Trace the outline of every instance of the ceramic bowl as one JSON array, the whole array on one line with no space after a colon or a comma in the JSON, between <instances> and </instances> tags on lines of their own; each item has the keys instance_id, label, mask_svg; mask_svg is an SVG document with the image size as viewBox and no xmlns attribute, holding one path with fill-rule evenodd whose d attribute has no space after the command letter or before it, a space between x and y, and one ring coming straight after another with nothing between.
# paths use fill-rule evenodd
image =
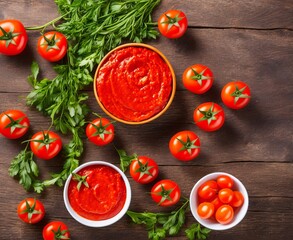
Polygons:
<instances>
[{"instance_id":1,"label":"ceramic bowl","mask_svg":"<svg viewBox=\"0 0 293 240\"><path fill-rule=\"evenodd\" d=\"M70 175L66 181L64 188L63 195L64 201L66 208L70 214L75 220L84 225L91 227L105 227L109 225L113 224L123 217L127 211L129 207L131 200L131 190L129 182L126 176L119 168L112 164L107 162L101 161L90 161L92 162L88 162L81 165L72 172L76 173L86 167L95 165L102 166L107 166L112 168L118 172L121 175L126 187L126 199L123 208L114 216L108 219L102 220L90 220L83 217L78 214L75 211L72 207L69 200L68 193L69 185L72 178L72 174Z\"/></svg>"},{"instance_id":2,"label":"ceramic bowl","mask_svg":"<svg viewBox=\"0 0 293 240\"><path fill-rule=\"evenodd\" d=\"M229 229L235 226L241 222L241 221L245 216L247 212L249 203L249 199L247 191L245 187L241 182L241 181L232 175L227 173L221 172L216 172L209 174L200 179L194 186L190 194L190 207L192 214L197 221L202 225L212 230L224 230ZM212 180L216 180L216 178L222 175L226 175L230 177L234 181L234 185L232 189L241 192L244 198L244 202L243 205L238 208L235 209L234 213L234 217L232 221L228 224L221 224L217 222L214 218L207 219L203 219L199 216L197 212L197 208L199 204L198 194L197 193L200 186L207 181Z\"/></svg>"},{"instance_id":3,"label":"ceramic bowl","mask_svg":"<svg viewBox=\"0 0 293 240\"><path fill-rule=\"evenodd\" d=\"M98 67L96 70L94 78L94 93L97 101L102 110L109 116L117 121L127 124L133 125L144 124L152 121L156 119L162 115L168 109L172 102L174 98L176 89L176 77L173 68L168 60L161 51L160 51L156 48L150 45L141 43L127 43L129 44L124 44L117 47L112 50L103 58ZM162 110L149 118L139 121L130 121L122 119L116 116L107 109L100 100L97 89L97 82L96 80L99 73L101 67L107 62L109 57L112 53L116 51L128 47L135 47L146 48L157 53L160 56L170 69L172 77L172 87L170 95L166 105L164 106Z\"/></svg>"}]
</instances>

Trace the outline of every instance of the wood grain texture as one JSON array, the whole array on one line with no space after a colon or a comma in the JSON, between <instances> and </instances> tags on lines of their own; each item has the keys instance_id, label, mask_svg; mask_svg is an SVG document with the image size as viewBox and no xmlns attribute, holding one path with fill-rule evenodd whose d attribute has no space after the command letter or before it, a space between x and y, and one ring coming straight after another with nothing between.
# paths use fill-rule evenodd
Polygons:
<instances>
[{"instance_id":1,"label":"wood grain texture","mask_svg":"<svg viewBox=\"0 0 293 240\"><path fill-rule=\"evenodd\" d=\"M181 187L183 195L188 197L194 183L206 174L217 171L229 172L239 178L247 188L250 199L249 209L245 218L238 226L226 231L213 231L208 239L215 240L224 239L239 240L256 239L260 240L293 239L293 174L292 138L293 122L292 116L293 106L292 100L293 86L292 78L293 52L293 3L289 0L257 0L201 1L189 0L183 1L163 0L154 13L154 20L166 9L177 8L182 10L188 15L189 27L187 32L181 39L173 40L162 38L146 42L161 50L173 65L177 79L177 89L174 101L166 113L154 122L140 126L130 126L119 123L115 124L116 130L115 145L132 153L150 156L158 162L160 169L159 179L168 178L176 180ZM82 226L69 216L63 203L62 188L52 187L40 195L25 192L15 179L9 178L8 171L11 159L22 149L21 140L11 141L0 136L0 239L9 240L24 239L28 240L41 239L42 228L51 220L63 220L69 226L73 239L95 239L106 240L110 239L133 240L147 239L147 234L143 226L133 225L127 216L109 228L97 229ZM50 120L34 109L25 105L25 98L31 88L26 79L30 72L31 61L37 60L40 65L42 77L54 78L55 74L52 68L53 64L46 62L39 57L35 47L40 33L29 32L29 45L21 55L13 57L0 56L0 112L12 108L21 109L28 114L32 125L28 135L40 130L47 129L50 125ZM240 79L248 83L252 90L252 101L244 110L236 111L225 108L227 122L219 132L209 133L201 131L194 125L192 117L193 111L198 104L207 101L214 101L222 104L220 98L221 89L227 82ZM53 0L40 1L34 0L17 0L9 4L0 0L0 18L18 18L27 26L42 24L58 16L58 12ZM173 134L184 129L194 130L199 136L202 144L200 156L192 162L184 163L173 158L168 149L168 141ZM181 76L186 67L196 63L204 63L213 70L215 77L214 86L209 92L201 96L194 95L183 88ZM44 203L47 213L44 220L35 225L27 225L19 220L16 213L17 204L26 197L38 197ZM131 184L133 195L130 209L137 211L170 211L156 206L148 195L152 185L141 186L134 182L127 172ZM119 165L119 159L112 145L99 148L89 143L84 136L85 151L80 161L104 160ZM51 172L60 171L63 161L60 156L48 162L37 159L42 179L48 179ZM92 85L85 90L89 95L88 104L92 111L103 114L96 102L92 90ZM189 212L187 220L188 225L195 221ZM178 236L169 239L186 239L182 231ZM65 143L70 140L70 136L61 136ZM95 117L88 115L89 120Z\"/></svg>"}]
</instances>

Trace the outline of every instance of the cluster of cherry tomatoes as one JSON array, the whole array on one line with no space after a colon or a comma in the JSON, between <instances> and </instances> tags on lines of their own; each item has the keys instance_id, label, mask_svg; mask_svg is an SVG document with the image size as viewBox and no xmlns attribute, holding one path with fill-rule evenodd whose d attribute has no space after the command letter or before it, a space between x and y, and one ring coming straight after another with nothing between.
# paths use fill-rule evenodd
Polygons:
<instances>
[{"instance_id":1,"label":"cluster of cherry tomatoes","mask_svg":"<svg viewBox=\"0 0 293 240\"><path fill-rule=\"evenodd\" d=\"M39 222L44 218L45 214L45 210L44 206L42 202L34 198L26 198L20 202L17 208L17 212L20 219L26 223L33 224L35 224ZM45 225L42 232L43 238L45 240L65 239L69 239L70 235L67 225L60 221L52 221Z\"/></svg>"},{"instance_id":2,"label":"cluster of cherry tomatoes","mask_svg":"<svg viewBox=\"0 0 293 240\"><path fill-rule=\"evenodd\" d=\"M2 20L0 23L0 53L11 56L20 54L24 50L26 46L28 41L28 37L26 29L20 21L16 20ZM60 60L66 55L68 46L66 37L62 33L55 31L52 31L45 33L38 39L37 48L39 54L45 59L51 62L55 62ZM34 29L32 28L26 28L29 29Z\"/></svg>"},{"instance_id":3,"label":"cluster of cherry tomatoes","mask_svg":"<svg viewBox=\"0 0 293 240\"><path fill-rule=\"evenodd\" d=\"M197 210L198 215L203 219L215 218L218 223L222 224L229 224L233 220L234 214L234 209L242 206L244 202L244 198L241 192L233 190L234 181L230 177L226 175L222 175L215 180L210 180L202 184L199 188L197 193L200 205L198 205Z\"/></svg>"}]
</instances>

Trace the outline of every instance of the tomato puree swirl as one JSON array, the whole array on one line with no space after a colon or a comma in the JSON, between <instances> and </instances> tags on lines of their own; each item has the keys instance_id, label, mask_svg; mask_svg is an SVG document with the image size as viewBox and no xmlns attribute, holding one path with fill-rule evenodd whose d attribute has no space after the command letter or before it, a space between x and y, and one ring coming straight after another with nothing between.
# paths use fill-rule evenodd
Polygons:
<instances>
[{"instance_id":1,"label":"tomato puree swirl","mask_svg":"<svg viewBox=\"0 0 293 240\"><path fill-rule=\"evenodd\" d=\"M120 212L124 205L126 198L126 187L122 177L117 171L110 167L99 165L94 166L89 166L79 171L77 174L81 176L87 176L86 180L89 187L86 187L83 183L79 190L77 188L78 181L72 179L69 185L68 197L72 208L73 208L76 213L85 218L91 220L103 220L108 219L114 216Z\"/></svg>"},{"instance_id":2,"label":"tomato puree swirl","mask_svg":"<svg viewBox=\"0 0 293 240\"><path fill-rule=\"evenodd\" d=\"M105 109L118 118L128 121L137 122L148 119L160 112L167 104L171 94L172 88L172 74L168 65L160 55L154 51L143 47L127 47L118 49L110 54L107 59L102 65L99 70L96 79L96 88L99 99Z\"/></svg>"}]
</instances>

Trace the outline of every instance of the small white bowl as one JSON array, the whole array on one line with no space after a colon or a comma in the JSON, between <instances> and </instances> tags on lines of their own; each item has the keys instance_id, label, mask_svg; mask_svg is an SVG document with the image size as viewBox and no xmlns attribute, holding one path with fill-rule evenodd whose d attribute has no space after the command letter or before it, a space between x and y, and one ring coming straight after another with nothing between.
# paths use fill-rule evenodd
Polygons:
<instances>
[{"instance_id":1,"label":"small white bowl","mask_svg":"<svg viewBox=\"0 0 293 240\"><path fill-rule=\"evenodd\" d=\"M229 229L237 225L245 216L247 212L249 203L249 198L246 189L239 179L230 174L222 172L216 172L207 175L200 179L194 186L191 192L190 197L190 208L193 215L196 220L202 225L212 230L224 230ZM218 223L215 219L203 219L198 215L197 210L198 204L199 206L198 199L198 195L197 193L200 186L207 181L212 180L216 180L220 175L225 175L230 177L234 182L234 185L232 189L241 192L244 198L244 202L242 206L236 209L234 213L234 217L230 224L222 224Z\"/></svg>"},{"instance_id":2,"label":"small white bowl","mask_svg":"<svg viewBox=\"0 0 293 240\"><path fill-rule=\"evenodd\" d=\"M88 162L81 165L72 172L76 173L82 169L89 166L96 165L101 165L110 167L117 171L120 175L121 175L126 187L126 199L123 207L119 213L113 217L105 220L90 220L83 217L76 213L72 207L69 201L68 194L68 188L72 177L72 173L68 178L64 186L63 197L66 208L70 214L75 220L84 225L91 227L103 227L108 226L115 223L116 222L124 216L128 209L131 201L131 190L129 182L126 176L119 168L112 164L107 162L101 161L90 161L92 162Z\"/></svg>"}]
</instances>

